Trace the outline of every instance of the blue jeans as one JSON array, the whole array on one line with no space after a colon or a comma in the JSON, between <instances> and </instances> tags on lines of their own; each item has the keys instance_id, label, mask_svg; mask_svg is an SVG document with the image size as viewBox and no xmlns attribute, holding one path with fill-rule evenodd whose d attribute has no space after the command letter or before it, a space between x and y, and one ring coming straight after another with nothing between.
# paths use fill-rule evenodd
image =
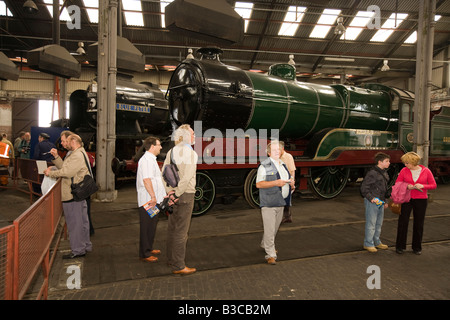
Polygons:
<instances>
[{"instance_id":1,"label":"blue jeans","mask_svg":"<svg viewBox=\"0 0 450 320\"><path fill-rule=\"evenodd\" d=\"M371 203L368 199L364 199L365 209L366 224L365 225L365 233L364 246L369 247L373 247L381 244L380 237L384 214L384 206L378 207L375 203Z\"/></svg>"}]
</instances>

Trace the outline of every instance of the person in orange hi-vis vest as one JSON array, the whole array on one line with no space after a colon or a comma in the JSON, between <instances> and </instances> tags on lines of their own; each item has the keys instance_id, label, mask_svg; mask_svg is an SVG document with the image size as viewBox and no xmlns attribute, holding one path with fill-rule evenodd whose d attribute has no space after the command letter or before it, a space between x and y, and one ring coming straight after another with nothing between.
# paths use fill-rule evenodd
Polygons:
<instances>
[{"instance_id":1,"label":"person in orange hi-vis vest","mask_svg":"<svg viewBox=\"0 0 450 320\"><path fill-rule=\"evenodd\" d=\"M3 167L7 170L1 170L2 174L1 176L0 174L0 184L5 187L8 183L8 171L7 171L9 166L10 160L11 149L9 145L0 141L0 168L3 169L2 167ZM3 172L7 172L4 175Z\"/></svg>"}]
</instances>

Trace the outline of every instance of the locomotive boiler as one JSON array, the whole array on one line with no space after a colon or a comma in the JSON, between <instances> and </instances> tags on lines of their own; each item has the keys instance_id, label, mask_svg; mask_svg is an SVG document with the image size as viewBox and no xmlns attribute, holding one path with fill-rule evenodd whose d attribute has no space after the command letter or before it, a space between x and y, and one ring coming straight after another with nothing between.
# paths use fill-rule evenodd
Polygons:
<instances>
[{"instance_id":1,"label":"locomotive boiler","mask_svg":"<svg viewBox=\"0 0 450 320\"><path fill-rule=\"evenodd\" d=\"M386 92L341 85L328 86L296 81L295 67L288 64L273 65L269 71L269 75L246 71L223 64L218 59L219 49L206 49L199 51L204 55L201 60L191 59L185 60L174 72L169 87L169 104L174 121L178 124L202 121L203 129L214 128L221 130L233 128L278 129L282 138L307 138L325 128L347 128L390 131L397 131L398 113L391 110L391 97Z\"/></svg>"},{"instance_id":2,"label":"locomotive boiler","mask_svg":"<svg viewBox=\"0 0 450 320\"><path fill-rule=\"evenodd\" d=\"M414 94L408 91L376 84L370 84L360 87L339 84L327 86L296 81L295 67L289 64L278 64L271 67L267 75L242 70L222 63L218 57L222 50L215 48L203 48L198 51L201 55L200 59L186 59L173 71L167 94L171 117L175 125L201 123L201 135L213 128L223 133L230 129L255 130L276 129L280 137L287 145L286 150L294 156L297 169L296 176L300 190L308 189L321 198L332 198L337 196L349 181L362 177L366 169L373 164L373 156L380 151L390 154L392 164L390 174L393 179L400 168L400 157L404 152L412 150L413 144L412 129ZM196 199L199 213L206 212L212 205L217 193L230 194L232 189L240 189L250 205L257 207L259 202L258 191L255 186L257 163L236 163L228 165L199 163ZM438 153L431 154L430 166L436 175L445 176L449 175L450 146L448 142L450 134L450 113L448 107L443 107L431 117L432 149ZM225 138L222 151L217 148L217 136L207 142L197 139L203 145L195 150L201 155L225 154L226 144ZM266 147L260 142L255 147L261 150ZM247 161L250 159L250 150L246 150Z\"/></svg>"},{"instance_id":3,"label":"locomotive boiler","mask_svg":"<svg viewBox=\"0 0 450 320\"><path fill-rule=\"evenodd\" d=\"M116 105L111 107L116 108L116 154L112 164L112 168L117 177L133 176L136 172L139 149L147 136L152 135L165 139L170 133L171 129L168 105L163 93L158 87L150 83L134 83L130 77L118 75L116 87ZM86 150L95 155L97 132L97 85L95 81L85 90L78 90L73 92L70 97L70 120L69 129L79 135L82 139Z\"/></svg>"}]
</instances>

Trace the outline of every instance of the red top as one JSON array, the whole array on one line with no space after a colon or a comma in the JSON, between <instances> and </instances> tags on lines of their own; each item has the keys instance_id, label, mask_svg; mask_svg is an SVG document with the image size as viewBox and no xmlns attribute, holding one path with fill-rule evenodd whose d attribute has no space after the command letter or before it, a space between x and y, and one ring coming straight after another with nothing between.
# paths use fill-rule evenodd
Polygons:
<instances>
[{"instance_id":1,"label":"red top","mask_svg":"<svg viewBox=\"0 0 450 320\"><path fill-rule=\"evenodd\" d=\"M431 190L436 188L437 186L436 182L430 170L421 164L420 166L422 169L420 173L419 177L415 183L413 180L411 170L405 167L401 170L397 179L396 183L402 181L412 185L418 183L423 185L423 192L418 191L420 190L412 189L411 192L411 199L428 199L427 190Z\"/></svg>"}]
</instances>

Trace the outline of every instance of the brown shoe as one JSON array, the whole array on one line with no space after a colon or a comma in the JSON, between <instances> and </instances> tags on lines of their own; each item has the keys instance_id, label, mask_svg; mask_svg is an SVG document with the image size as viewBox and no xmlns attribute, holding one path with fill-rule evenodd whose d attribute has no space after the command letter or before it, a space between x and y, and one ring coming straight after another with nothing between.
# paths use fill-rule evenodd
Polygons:
<instances>
[{"instance_id":1,"label":"brown shoe","mask_svg":"<svg viewBox=\"0 0 450 320\"><path fill-rule=\"evenodd\" d=\"M153 256L150 256L146 258L140 258L140 260L150 262L157 262L158 260L158 258Z\"/></svg>"},{"instance_id":2,"label":"brown shoe","mask_svg":"<svg viewBox=\"0 0 450 320\"><path fill-rule=\"evenodd\" d=\"M175 270L172 272L173 274L188 275L193 273L197 271L196 270L195 268L190 268L186 267L183 269L179 270Z\"/></svg>"},{"instance_id":3,"label":"brown shoe","mask_svg":"<svg viewBox=\"0 0 450 320\"><path fill-rule=\"evenodd\" d=\"M267 263L273 265L277 264L276 263L276 259L272 257L271 257L267 259L266 258Z\"/></svg>"},{"instance_id":4,"label":"brown shoe","mask_svg":"<svg viewBox=\"0 0 450 320\"><path fill-rule=\"evenodd\" d=\"M152 250L150 253L153 255L159 255L161 252L161 250L160 250L154 249L156 250Z\"/></svg>"}]
</instances>

